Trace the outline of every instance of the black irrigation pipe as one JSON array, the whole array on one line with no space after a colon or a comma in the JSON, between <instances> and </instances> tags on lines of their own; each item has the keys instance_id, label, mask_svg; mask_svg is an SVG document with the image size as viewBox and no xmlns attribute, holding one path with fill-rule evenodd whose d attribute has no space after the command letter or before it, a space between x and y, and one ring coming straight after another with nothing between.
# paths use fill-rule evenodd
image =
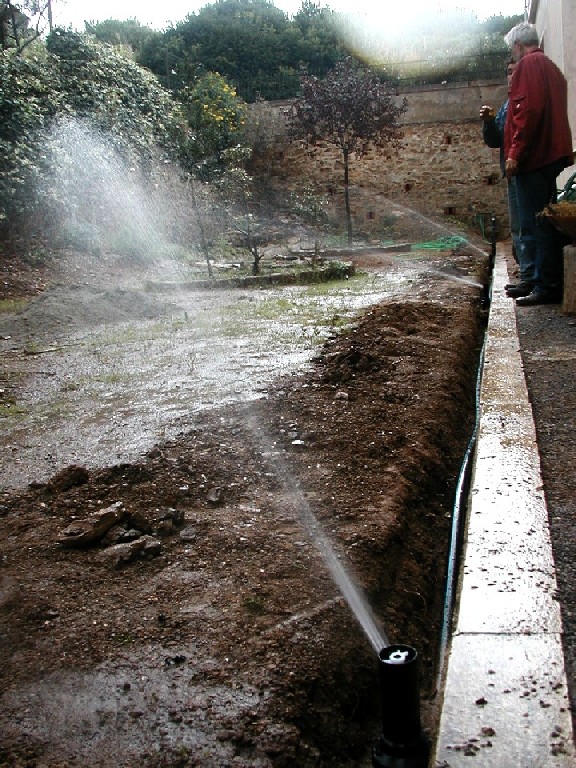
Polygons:
<instances>
[{"instance_id":1,"label":"black irrigation pipe","mask_svg":"<svg viewBox=\"0 0 576 768\"><path fill-rule=\"evenodd\" d=\"M475 386L475 421L472 433L465 452L457 483L453 508L450 541L449 545L444 608L440 639L438 675L438 689L440 689L444 673L445 661L452 621L465 525L467 508L471 482L474 456L476 449L480 418L480 397L485 358L487 335L486 331L480 353ZM491 214L491 250L489 255L487 280L482 301L483 307L489 311L491 301L496 249L496 216Z\"/></svg>"}]
</instances>

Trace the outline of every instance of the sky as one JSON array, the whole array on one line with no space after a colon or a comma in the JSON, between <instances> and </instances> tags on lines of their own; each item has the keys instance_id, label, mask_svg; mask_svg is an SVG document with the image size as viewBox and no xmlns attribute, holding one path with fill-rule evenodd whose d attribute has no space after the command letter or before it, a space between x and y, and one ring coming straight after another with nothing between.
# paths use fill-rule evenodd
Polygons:
<instances>
[{"instance_id":1,"label":"sky","mask_svg":"<svg viewBox=\"0 0 576 768\"><path fill-rule=\"evenodd\" d=\"M84 31L84 21L103 21L109 19L124 20L136 18L141 24L160 30L185 19L187 15L210 3L205 0L161 0L157 3L141 0L53 0L53 17L55 25L73 28L80 31ZM408 29L417 16L458 10L471 12L480 20L499 14L506 16L524 14L525 0L410 0L402 2L397 0L321 0L321 5L338 12L359 13L388 26L392 25ZM301 0L273 0L273 5L291 15L295 14L301 6Z\"/></svg>"}]
</instances>

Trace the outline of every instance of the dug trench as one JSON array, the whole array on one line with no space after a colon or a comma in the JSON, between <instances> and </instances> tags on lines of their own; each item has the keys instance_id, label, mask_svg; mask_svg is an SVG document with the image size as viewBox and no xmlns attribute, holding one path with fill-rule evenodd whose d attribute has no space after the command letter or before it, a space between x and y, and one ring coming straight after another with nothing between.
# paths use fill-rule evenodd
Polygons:
<instances>
[{"instance_id":1,"label":"dug trench","mask_svg":"<svg viewBox=\"0 0 576 768\"><path fill-rule=\"evenodd\" d=\"M475 382L484 321L478 293L455 283L438 298L394 298L370 307L353 326L326 341L308 369L277 378L261 400L207 410L175 439L155 446L138 461L104 467L76 466L23 490L6 491L0 499L2 704L0 718L0 765L22 767L123 766L187 766L253 768L289 766L367 766L381 725L376 654L332 578L303 519L312 514L368 600L391 642L412 645L419 651L423 726L432 737L438 714L437 675L447 556L456 484L473 427Z\"/></svg>"}]
</instances>

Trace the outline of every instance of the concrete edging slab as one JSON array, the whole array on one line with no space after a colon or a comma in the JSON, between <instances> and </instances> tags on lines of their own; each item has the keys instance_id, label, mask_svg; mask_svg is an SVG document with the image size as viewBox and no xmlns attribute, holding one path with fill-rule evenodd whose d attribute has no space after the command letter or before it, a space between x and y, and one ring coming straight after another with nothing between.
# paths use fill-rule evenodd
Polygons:
<instances>
[{"instance_id":1,"label":"concrete edging slab","mask_svg":"<svg viewBox=\"0 0 576 768\"><path fill-rule=\"evenodd\" d=\"M547 768L576 766L576 760L561 638L562 628L560 609L556 597L556 580L534 423L520 356L514 302L505 296L504 286L509 277L504 255L497 253L480 395L480 419L467 514L455 623L448 651L440 726L431 764L439 768L470 766L470 756L483 768Z\"/></svg>"}]
</instances>

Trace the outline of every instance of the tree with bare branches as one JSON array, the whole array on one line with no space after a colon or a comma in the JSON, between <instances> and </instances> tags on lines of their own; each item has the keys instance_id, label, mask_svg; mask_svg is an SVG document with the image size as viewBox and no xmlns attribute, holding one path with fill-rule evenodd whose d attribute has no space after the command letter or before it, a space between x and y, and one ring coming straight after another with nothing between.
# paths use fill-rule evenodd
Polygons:
<instances>
[{"instance_id":1,"label":"tree with bare branches","mask_svg":"<svg viewBox=\"0 0 576 768\"><path fill-rule=\"evenodd\" d=\"M52 7L51 0L23 0L16 5L10 0L0 0L0 50L15 49L20 53L47 30L52 31Z\"/></svg>"}]
</instances>

